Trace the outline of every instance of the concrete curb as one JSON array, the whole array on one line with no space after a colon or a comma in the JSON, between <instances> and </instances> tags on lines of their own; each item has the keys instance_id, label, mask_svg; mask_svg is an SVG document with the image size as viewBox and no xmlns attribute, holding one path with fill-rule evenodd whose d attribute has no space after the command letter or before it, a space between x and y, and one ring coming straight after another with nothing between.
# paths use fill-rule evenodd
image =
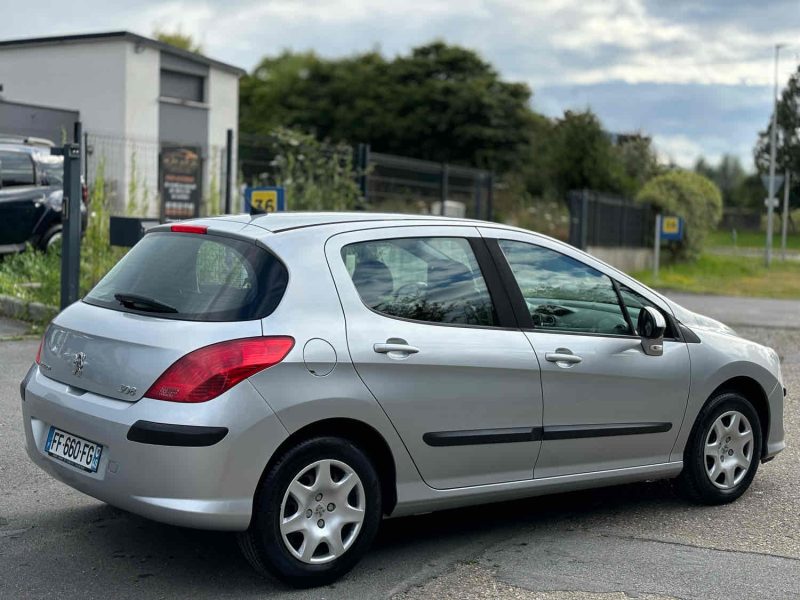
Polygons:
<instances>
[{"instance_id":1,"label":"concrete curb","mask_svg":"<svg viewBox=\"0 0 800 600\"><path fill-rule=\"evenodd\" d=\"M46 323L53 319L59 312L58 308L40 303L36 302L25 301L15 297L6 295L0 295L0 315L15 319L29 321L37 323Z\"/></svg>"}]
</instances>

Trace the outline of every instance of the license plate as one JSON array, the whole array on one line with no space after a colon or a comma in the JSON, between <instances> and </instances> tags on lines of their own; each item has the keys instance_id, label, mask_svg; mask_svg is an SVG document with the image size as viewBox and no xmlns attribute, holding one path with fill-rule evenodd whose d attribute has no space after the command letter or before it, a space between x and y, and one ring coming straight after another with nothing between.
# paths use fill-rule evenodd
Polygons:
<instances>
[{"instance_id":1,"label":"license plate","mask_svg":"<svg viewBox=\"0 0 800 600\"><path fill-rule=\"evenodd\" d=\"M45 445L45 452L57 459L87 472L97 472L103 446L66 432L51 426L48 435Z\"/></svg>"}]
</instances>

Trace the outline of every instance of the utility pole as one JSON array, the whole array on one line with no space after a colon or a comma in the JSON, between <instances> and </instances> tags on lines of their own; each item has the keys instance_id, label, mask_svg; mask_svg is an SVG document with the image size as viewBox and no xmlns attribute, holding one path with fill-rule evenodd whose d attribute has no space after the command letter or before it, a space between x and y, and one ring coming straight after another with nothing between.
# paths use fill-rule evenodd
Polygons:
<instances>
[{"instance_id":1,"label":"utility pole","mask_svg":"<svg viewBox=\"0 0 800 600\"><path fill-rule=\"evenodd\" d=\"M789 194L791 183L790 172L787 168L784 181L784 196L781 231L781 246L782 260L785 261L787 252L787 232L789 212Z\"/></svg>"},{"instance_id":2,"label":"utility pole","mask_svg":"<svg viewBox=\"0 0 800 600\"><path fill-rule=\"evenodd\" d=\"M770 155L769 186L767 204L768 211L766 241L766 253L765 258L767 267L771 266L772 255L775 190L776 150L777 138L777 115L778 93L778 70L779 54L782 44L776 44L774 51L774 76L773 109L770 134Z\"/></svg>"}]
</instances>

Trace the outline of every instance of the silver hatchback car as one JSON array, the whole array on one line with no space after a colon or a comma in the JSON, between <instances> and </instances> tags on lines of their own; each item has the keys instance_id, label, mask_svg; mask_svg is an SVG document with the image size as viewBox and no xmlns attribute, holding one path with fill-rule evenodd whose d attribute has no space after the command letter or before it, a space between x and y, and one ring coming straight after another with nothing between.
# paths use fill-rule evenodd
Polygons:
<instances>
[{"instance_id":1,"label":"silver hatchback car","mask_svg":"<svg viewBox=\"0 0 800 600\"><path fill-rule=\"evenodd\" d=\"M47 329L37 359L20 386L29 457L51 475L82 492L145 517L182 526L239 532L240 546L253 566L300 587L327 583L350 569L368 550L382 518L647 479L674 478L691 500L709 504L732 502L748 488L759 466L784 449L783 406L785 391L775 351L743 339L722 324L690 312L593 257L548 237L493 223L407 215L286 213L206 219L156 227L84 298L61 313Z\"/></svg>"}]
</instances>

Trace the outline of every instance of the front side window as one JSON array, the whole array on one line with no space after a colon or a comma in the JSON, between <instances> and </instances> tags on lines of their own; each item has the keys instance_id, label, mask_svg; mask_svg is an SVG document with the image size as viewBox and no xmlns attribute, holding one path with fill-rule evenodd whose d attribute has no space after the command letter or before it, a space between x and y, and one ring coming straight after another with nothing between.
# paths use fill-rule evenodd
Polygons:
<instances>
[{"instance_id":1,"label":"front side window","mask_svg":"<svg viewBox=\"0 0 800 600\"><path fill-rule=\"evenodd\" d=\"M497 325L497 318L491 299L476 258L467 240L462 238L404 238L370 241L351 244L342 248L342 256L348 271L363 302L371 309L390 316L435 323L486 326Z\"/></svg>"},{"instance_id":2,"label":"front side window","mask_svg":"<svg viewBox=\"0 0 800 600\"><path fill-rule=\"evenodd\" d=\"M32 159L28 154L20 152L6 151L0 151L0 178L3 188L34 185L34 168Z\"/></svg>"},{"instance_id":3,"label":"front side window","mask_svg":"<svg viewBox=\"0 0 800 600\"><path fill-rule=\"evenodd\" d=\"M636 327L641 309L646 306L652 307L661 312L664 317L667 324L667 329L665 332L665 338L672 338L677 337L671 325L671 321L662 309L639 294L622 285L620 288L620 294L633 326Z\"/></svg>"},{"instance_id":4,"label":"front side window","mask_svg":"<svg viewBox=\"0 0 800 600\"><path fill-rule=\"evenodd\" d=\"M630 329L621 309L611 278L581 262L553 250L523 242L499 239L499 243L523 295L536 329L615 335L630 335Z\"/></svg>"}]
</instances>

